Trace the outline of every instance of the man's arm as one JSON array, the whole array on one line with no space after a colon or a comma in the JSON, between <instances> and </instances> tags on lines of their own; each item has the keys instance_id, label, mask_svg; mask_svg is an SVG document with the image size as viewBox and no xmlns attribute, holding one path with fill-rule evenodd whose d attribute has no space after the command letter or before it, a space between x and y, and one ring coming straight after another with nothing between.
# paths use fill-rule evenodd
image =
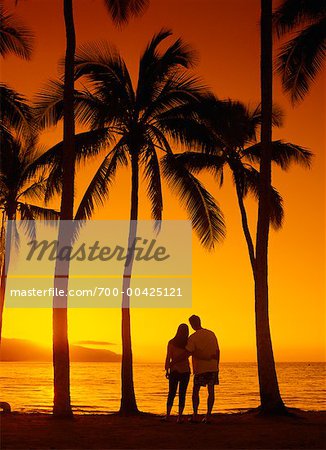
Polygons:
<instances>
[{"instance_id":1,"label":"man's arm","mask_svg":"<svg viewBox=\"0 0 326 450\"><path fill-rule=\"evenodd\" d=\"M215 335L216 343L216 353L213 358L217 360L217 365L219 371L220 354L220 351L218 341L216 337Z\"/></svg>"},{"instance_id":2,"label":"man's arm","mask_svg":"<svg viewBox=\"0 0 326 450\"><path fill-rule=\"evenodd\" d=\"M217 345L216 356L218 369L219 369L220 357L220 351L218 343Z\"/></svg>"},{"instance_id":3,"label":"man's arm","mask_svg":"<svg viewBox=\"0 0 326 450\"><path fill-rule=\"evenodd\" d=\"M189 358L189 356L193 354L195 350L195 345L193 340L191 336L190 336L188 340L188 342L184 351L184 352L177 357L175 358L173 362L179 362Z\"/></svg>"},{"instance_id":4,"label":"man's arm","mask_svg":"<svg viewBox=\"0 0 326 450\"><path fill-rule=\"evenodd\" d=\"M175 358L173 359L173 363L177 363L186 359L188 359L188 357L192 354L186 349L185 348L184 352Z\"/></svg>"}]
</instances>

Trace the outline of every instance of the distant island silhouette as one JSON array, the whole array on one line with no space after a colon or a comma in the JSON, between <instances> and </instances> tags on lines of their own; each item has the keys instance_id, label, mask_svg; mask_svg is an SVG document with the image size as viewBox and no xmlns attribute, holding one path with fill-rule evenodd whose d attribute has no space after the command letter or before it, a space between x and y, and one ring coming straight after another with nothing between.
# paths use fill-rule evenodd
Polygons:
<instances>
[{"instance_id":1,"label":"distant island silhouette","mask_svg":"<svg viewBox=\"0 0 326 450\"><path fill-rule=\"evenodd\" d=\"M31 341L19 339L13 339L3 338L2 340L0 356L0 361L6 362L7 361L23 361L46 362L52 362L52 350L53 349L41 346ZM106 349L97 349L89 348L79 345L72 345L70 347L70 358L72 362L117 362L121 361L121 355Z\"/></svg>"}]
</instances>

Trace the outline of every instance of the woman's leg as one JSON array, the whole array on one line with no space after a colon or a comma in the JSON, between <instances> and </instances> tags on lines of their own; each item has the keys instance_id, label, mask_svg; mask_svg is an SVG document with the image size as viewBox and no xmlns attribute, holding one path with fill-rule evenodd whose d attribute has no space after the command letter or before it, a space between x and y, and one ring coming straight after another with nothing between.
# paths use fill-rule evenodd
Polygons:
<instances>
[{"instance_id":1,"label":"woman's leg","mask_svg":"<svg viewBox=\"0 0 326 450\"><path fill-rule=\"evenodd\" d=\"M181 420L185 405L186 393L189 382L190 377L190 373L183 373L181 377L179 387L179 420Z\"/></svg>"},{"instance_id":2,"label":"woman's leg","mask_svg":"<svg viewBox=\"0 0 326 450\"><path fill-rule=\"evenodd\" d=\"M178 377L172 372L171 374L170 372L169 383L169 390L167 402L167 418L169 418L173 404L174 399L176 395L178 384Z\"/></svg>"}]
</instances>

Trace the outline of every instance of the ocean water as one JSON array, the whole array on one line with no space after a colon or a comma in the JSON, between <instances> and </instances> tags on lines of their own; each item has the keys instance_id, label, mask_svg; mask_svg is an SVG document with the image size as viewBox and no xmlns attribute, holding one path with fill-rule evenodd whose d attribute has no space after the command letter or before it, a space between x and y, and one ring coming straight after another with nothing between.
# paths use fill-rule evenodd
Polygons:
<instances>
[{"instance_id":1,"label":"ocean water","mask_svg":"<svg viewBox=\"0 0 326 450\"><path fill-rule=\"evenodd\" d=\"M6 401L10 403L14 411L27 412L50 412L53 398L52 379L52 363L0 362L0 383L1 401ZM71 363L71 396L73 408L77 414L98 413L105 413L117 411L119 407L120 391L120 363ZM326 365L322 363L278 363L277 367L280 389L284 400L287 405L307 410L326 410L326 395L325 383ZM228 413L258 406L259 402L259 396L256 363L223 363L220 368L220 385L216 387L216 400L214 411ZM143 411L160 414L164 414L168 385L162 364L144 364L136 363L134 367L135 389L139 408ZM191 379L188 390L185 413L191 413ZM204 412L206 401L206 391L202 390L200 412ZM177 398L173 409L177 411Z\"/></svg>"}]
</instances>

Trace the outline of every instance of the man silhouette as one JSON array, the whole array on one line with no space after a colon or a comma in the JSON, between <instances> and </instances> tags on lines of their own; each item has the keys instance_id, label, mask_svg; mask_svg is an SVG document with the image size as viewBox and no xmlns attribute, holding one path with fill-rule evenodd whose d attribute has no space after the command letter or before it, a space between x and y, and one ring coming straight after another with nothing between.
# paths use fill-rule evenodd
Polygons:
<instances>
[{"instance_id":1,"label":"man silhouette","mask_svg":"<svg viewBox=\"0 0 326 450\"><path fill-rule=\"evenodd\" d=\"M193 406L193 412L192 421L196 422L198 419L199 395L200 389L203 386L207 386L208 393L207 406L207 413L203 421L207 423L209 422L215 399L214 387L219 384L218 372L219 368L220 352L217 339L215 335L212 331L202 328L201 324L201 320L197 315L192 315L189 319L190 325L196 331L189 337L186 349L192 356L192 362L194 377L192 400Z\"/></svg>"}]
</instances>

